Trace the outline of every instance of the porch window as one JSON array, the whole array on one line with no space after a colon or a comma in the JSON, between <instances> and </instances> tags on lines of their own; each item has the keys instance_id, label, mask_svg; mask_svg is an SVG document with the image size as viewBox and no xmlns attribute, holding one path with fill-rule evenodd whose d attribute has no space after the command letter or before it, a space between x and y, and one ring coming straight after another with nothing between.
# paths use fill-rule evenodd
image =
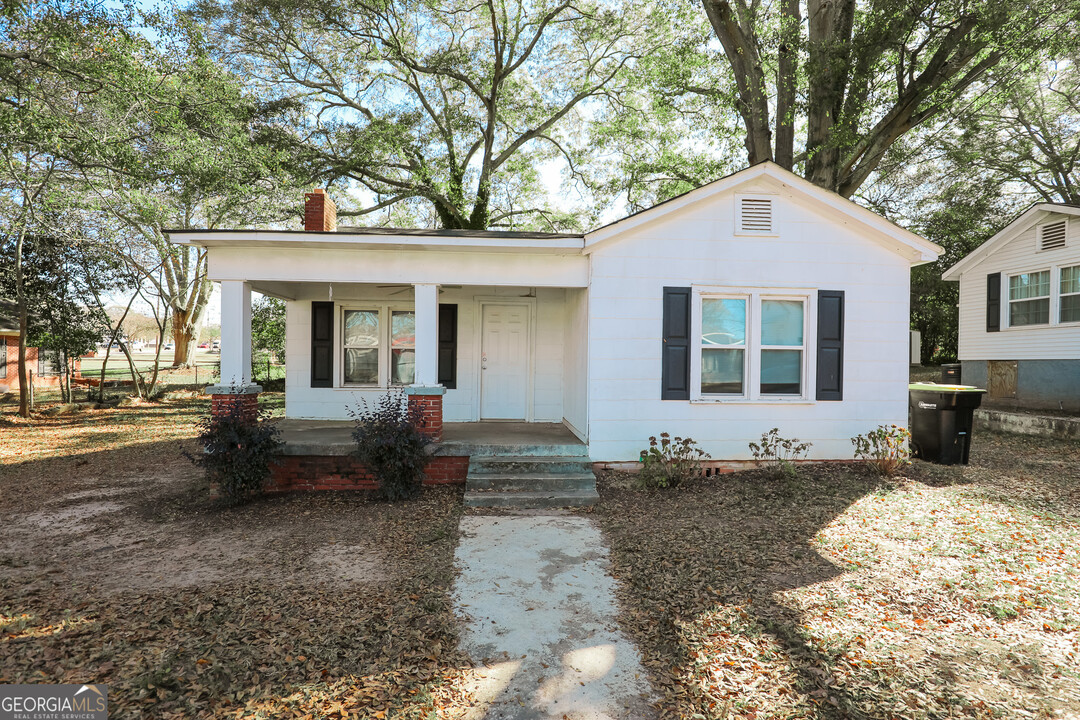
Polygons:
<instances>
[{"instance_id":1,"label":"porch window","mask_svg":"<svg viewBox=\"0 0 1080 720\"><path fill-rule=\"evenodd\" d=\"M773 296L752 291L744 295L700 295L700 325L698 339L697 387L699 396L736 399L803 398L806 390L806 297Z\"/></svg>"},{"instance_id":2,"label":"porch window","mask_svg":"<svg viewBox=\"0 0 1080 720\"><path fill-rule=\"evenodd\" d=\"M1080 266L1074 266L1061 268L1060 283L1060 299L1059 322L1080 322Z\"/></svg>"},{"instance_id":3,"label":"porch window","mask_svg":"<svg viewBox=\"0 0 1080 720\"><path fill-rule=\"evenodd\" d=\"M1018 274L1009 277L1009 327L1041 324L1048 324L1050 320L1050 274L1049 270Z\"/></svg>"},{"instance_id":4,"label":"porch window","mask_svg":"<svg viewBox=\"0 0 1080 720\"><path fill-rule=\"evenodd\" d=\"M413 383L415 378L415 313L411 311L393 311L391 323L391 384L404 385Z\"/></svg>"},{"instance_id":5,"label":"porch window","mask_svg":"<svg viewBox=\"0 0 1080 720\"><path fill-rule=\"evenodd\" d=\"M380 314L378 310L345 310L344 315L344 382L348 384L379 385Z\"/></svg>"}]
</instances>

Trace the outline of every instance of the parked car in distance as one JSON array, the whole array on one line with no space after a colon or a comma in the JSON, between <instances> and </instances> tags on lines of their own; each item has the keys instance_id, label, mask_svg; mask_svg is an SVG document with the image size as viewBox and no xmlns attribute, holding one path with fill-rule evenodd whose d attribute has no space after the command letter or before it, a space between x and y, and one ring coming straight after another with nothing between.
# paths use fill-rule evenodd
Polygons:
<instances>
[{"instance_id":1,"label":"parked car in distance","mask_svg":"<svg viewBox=\"0 0 1080 720\"><path fill-rule=\"evenodd\" d=\"M216 340L211 343L211 352L220 353L220 342Z\"/></svg>"},{"instance_id":2,"label":"parked car in distance","mask_svg":"<svg viewBox=\"0 0 1080 720\"><path fill-rule=\"evenodd\" d=\"M174 350L174 344L172 343L167 343L163 346L163 350L169 351Z\"/></svg>"}]
</instances>

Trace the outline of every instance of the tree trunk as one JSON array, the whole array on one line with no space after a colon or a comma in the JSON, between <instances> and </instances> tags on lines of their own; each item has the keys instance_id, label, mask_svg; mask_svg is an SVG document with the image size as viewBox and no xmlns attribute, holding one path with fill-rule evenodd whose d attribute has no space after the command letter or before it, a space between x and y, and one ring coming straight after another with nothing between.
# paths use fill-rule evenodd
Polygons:
<instances>
[{"instance_id":1,"label":"tree trunk","mask_svg":"<svg viewBox=\"0 0 1080 720\"><path fill-rule=\"evenodd\" d=\"M848 54L852 37L854 14L854 0L845 0L836 3L820 0L809 0L808 9L809 54L808 58L809 91L807 121L807 160L805 177L817 186L832 190L836 189L839 172L840 149L833 134L834 127L840 121L850 62Z\"/></svg>"},{"instance_id":2,"label":"tree trunk","mask_svg":"<svg viewBox=\"0 0 1080 720\"><path fill-rule=\"evenodd\" d=\"M15 254L16 300L19 311L19 344L17 370L20 388L19 416L28 418L30 414L30 400L26 362L26 342L28 330L28 314L26 303L23 271L22 256L25 234L25 228L20 227L16 241Z\"/></svg>"},{"instance_id":3,"label":"tree trunk","mask_svg":"<svg viewBox=\"0 0 1080 720\"><path fill-rule=\"evenodd\" d=\"M781 10L780 45L778 51L776 109L775 162L789 171L793 170L798 57L801 21L799 0L784 0Z\"/></svg>"},{"instance_id":4,"label":"tree trunk","mask_svg":"<svg viewBox=\"0 0 1080 720\"><path fill-rule=\"evenodd\" d=\"M194 347L197 339L194 319L189 311L177 309L173 311L172 320L174 347L174 368L191 367L194 363Z\"/></svg>"}]
</instances>

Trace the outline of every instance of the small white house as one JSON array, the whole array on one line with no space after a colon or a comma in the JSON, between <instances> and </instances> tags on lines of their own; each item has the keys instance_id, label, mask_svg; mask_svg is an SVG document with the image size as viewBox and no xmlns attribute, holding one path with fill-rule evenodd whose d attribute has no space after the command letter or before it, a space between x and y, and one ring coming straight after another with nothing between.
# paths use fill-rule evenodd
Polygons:
<instances>
[{"instance_id":1,"label":"small white house","mask_svg":"<svg viewBox=\"0 0 1080 720\"><path fill-rule=\"evenodd\" d=\"M960 283L959 320L959 354L963 382L987 388L989 400L1026 407L1080 410L1080 207L1053 203L1037 203L947 271L942 278Z\"/></svg>"},{"instance_id":2,"label":"small white house","mask_svg":"<svg viewBox=\"0 0 1080 720\"><path fill-rule=\"evenodd\" d=\"M850 438L882 424L907 424L910 267L936 259L941 248L832 193L823 190L772 163L762 163L583 235L336 227L333 206L320 191L308 195L306 231L218 230L172 232L171 241L207 248L210 277L222 285L222 385L242 388L249 383L250 294L253 290L287 300L286 415L291 418L347 419L347 409L396 385L441 398L441 420L448 424L491 420L563 424L584 443L593 462L635 461L651 436L664 432L695 439L716 460L749 459L748 445L770 429L813 443L812 459L852 458Z\"/></svg>"}]
</instances>

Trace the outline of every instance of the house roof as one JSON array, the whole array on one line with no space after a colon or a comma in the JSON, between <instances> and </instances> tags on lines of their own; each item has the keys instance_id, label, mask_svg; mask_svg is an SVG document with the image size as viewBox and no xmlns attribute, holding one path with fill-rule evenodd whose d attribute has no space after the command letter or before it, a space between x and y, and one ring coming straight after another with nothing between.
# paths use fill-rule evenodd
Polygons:
<instances>
[{"instance_id":1,"label":"house roof","mask_svg":"<svg viewBox=\"0 0 1080 720\"><path fill-rule=\"evenodd\" d=\"M378 228L340 226L335 232L314 232L286 230L241 229L237 230L170 230L166 231L174 243L207 247L255 245L265 247L343 248L368 249L437 249L461 251L512 252L523 250L541 253L580 253L584 243L584 235L511 231Z\"/></svg>"},{"instance_id":2,"label":"house roof","mask_svg":"<svg viewBox=\"0 0 1080 720\"><path fill-rule=\"evenodd\" d=\"M487 252L513 252L523 250L540 253L573 254L588 253L627 230L652 222L666 215L762 177L770 178L796 194L812 200L874 231L870 237L916 264L933 261L943 252L942 248L839 195L821 188L770 161L766 161L730 175L584 234L549 233L491 230L451 230L340 226L336 232L243 229L239 230L166 230L172 242L206 247L233 246L381 249L432 249Z\"/></svg>"},{"instance_id":3,"label":"house roof","mask_svg":"<svg viewBox=\"0 0 1080 720\"><path fill-rule=\"evenodd\" d=\"M616 221L585 234L585 252L589 252L627 230L652 222L666 215L762 177L770 178L796 193L830 208L878 232L882 239L892 241L894 250L918 264L933 261L943 252L943 248L895 224L883 217L831 191L823 189L770 161L764 161Z\"/></svg>"},{"instance_id":4,"label":"house roof","mask_svg":"<svg viewBox=\"0 0 1080 720\"><path fill-rule=\"evenodd\" d=\"M1021 213L1002 229L943 273L942 278L947 281L959 281L962 273L987 257L1000 247L1007 243L1032 226L1040 222L1053 213L1080 216L1080 206L1062 203L1036 203Z\"/></svg>"}]
</instances>

